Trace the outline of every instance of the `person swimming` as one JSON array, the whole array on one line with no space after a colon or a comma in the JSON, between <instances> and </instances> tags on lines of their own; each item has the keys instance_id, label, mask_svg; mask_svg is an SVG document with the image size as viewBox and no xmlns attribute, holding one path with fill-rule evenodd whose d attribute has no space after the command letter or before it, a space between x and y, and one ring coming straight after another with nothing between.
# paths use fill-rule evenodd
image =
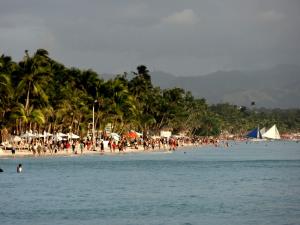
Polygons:
<instances>
[{"instance_id":1,"label":"person swimming","mask_svg":"<svg viewBox=\"0 0 300 225\"><path fill-rule=\"evenodd\" d=\"M2 168L0 168L0 172L4 172Z\"/></svg>"},{"instance_id":2,"label":"person swimming","mask_svg":"<svg viewBox=\"0 0 300 225\"><path fill-rule=\"evenodd\" d=\"M17 173L21 173L22 171L22 164L19 164L17 167Z\"/></svg>"}]
</instances>

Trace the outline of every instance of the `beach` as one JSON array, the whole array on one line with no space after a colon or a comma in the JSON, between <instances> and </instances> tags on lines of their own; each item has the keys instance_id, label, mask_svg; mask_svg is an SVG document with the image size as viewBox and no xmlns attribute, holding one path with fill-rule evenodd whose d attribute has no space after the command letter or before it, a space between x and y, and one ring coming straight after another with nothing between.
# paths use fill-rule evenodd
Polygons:
<instances>
[{"instance_id":1,"label":"beach","mask_svg":"<svg viewBox=\"0 0 300 225\"><path fill-rule=\"evenodd\" d=\"M167 152L172 151L169 146L158 148L160 147L156 146L153 148L149 148L145 150L142 146L139 146L138 149L137 149L133 147L128 147L120 151L117 149L114 151L112 151L108 148L104 148L103 152L98 148L97 147L95 151L91 150L83 150L83 152L78 151L75 153L71 150L65 150L57 151L56 154L53 150L49 151L43 152L39 155L40 154L35 154L34 155L32 151L24 150L16 150L15 155L14 153L13 155L11 150L0 150L0 158L4 158L25 157L49 157L70 156L83 156L104 155L116 155L132 153L137 153L158 152ZM199 147L199 145L193 145L195 144L187 144L178 146L175 150L179 150L191 148L197 146Z\"/></svg>"},{"instance_id":2,"label":"beach","mask_svg":"<svg viewBox=\"0 0 300 225\"><path fill-rule=\"evenodd\" d=\"M115 142L113 139L97 141L94 145L91 141L75 140L70 140L55 142L51 140L35 140L30 143L21 141L17 144L12 143L8 149L2 147L0 150L0 157L45 157L68 156L93 155L109 155L133 153L152 152L163 152L174 151L185 148L192 148L210 145L217 147L229 147L227 139L212 138L204 137L200 138L184 137L171 137L169 138L159 137L144 140L142 139L135 140L125 139L125 138ZM243 139L238 139L235 141L243 141Z\"/></svg>"}]
</instances>

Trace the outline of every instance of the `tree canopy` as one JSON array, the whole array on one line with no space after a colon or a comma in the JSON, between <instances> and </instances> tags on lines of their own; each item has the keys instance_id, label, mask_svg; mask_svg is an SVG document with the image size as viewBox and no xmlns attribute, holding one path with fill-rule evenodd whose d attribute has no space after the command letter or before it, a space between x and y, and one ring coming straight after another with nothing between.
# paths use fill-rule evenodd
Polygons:
<instances>
[{"instance_id":1,"label":"tree canopy","mask_svg":"<svg viewBox=\"0 0 300 225\"><path fill-rule=\"evenodd\" d=\"M171 130L175 133L183 132L190 135L218 135L222 132L227 132L235 134L240 134L259 125L260 127L269 126L276 123L281 131L299 131L300 125L300 109L285 110L275 109L255 109L255 102L251 102L251 109L246 107L233 105L225 103L213 105L208 105L205 99L197 99L188 91L175 87L171 89L162 89L158 87L154 87L151 81L151 74L145 65L139 65L132 79L127 79L127 73L117 75L112 79L105 81L101 79L101 75L92 70L83 70L76 68L69 68L49 57L48 50L39 49L32 56L26 49L23 59L19 62L13 61L11 57L4 55L0 56L0 129L4 129L13 134L20 134L30 130L54 132L75 132L81 135L86 135L90 129L89 125L92 121L92 108L95 108L95 128L102 131L107 124L111 124L113 131L122 133L132 129L140 131L146 134L157 134L164 129Z\"/></svg>"}]
</instances>

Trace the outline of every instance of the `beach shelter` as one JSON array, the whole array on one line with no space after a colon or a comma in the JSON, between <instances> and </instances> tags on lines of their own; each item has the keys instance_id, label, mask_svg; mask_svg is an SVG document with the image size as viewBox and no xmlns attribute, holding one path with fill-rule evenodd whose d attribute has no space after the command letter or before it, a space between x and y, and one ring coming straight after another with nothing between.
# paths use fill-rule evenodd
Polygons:
<instances>
[{"instance_id":1,"label":"beach shelter","mask_svg":"<svg viewBox=\"0 0 300 225\"><path fill-rule=\"evenodd\" d=\"M111 133L110 136L111 137L115 140L118 141L120 140L120 135L116 133Z\"/></svg>"},{"instance_id":2,"label":"beach shelter","mask_svg":"<svg viewBox=\"0 0 300 225\"><path fill-rule=\"evenodd\" d=\"M20 136L14 136L13 141L16 142L20 142L22 140Z\"/></svg>"},{"instance_id":3,"label":"beach shelter","mask_svg":"<svg viewBox=\"0 0 300 225\"><path fill-rule=\"evenodd\" d=\"M135 132L139 137L143 136L143 134L135 131Z\"/></svg>"},{"instance_id":4,"label":"beach shelter","mask_svg":"<svg viewBox=\"0 0 300 225\"><path fill-rule=\"evenodd\" d=\"M44 132L43 134L37 134L36 137L39 138L44 138L44 142L46 138L53 136L52 134L45 131Z\"/></svg>"},{"instance_id":5,"label":"beach shelter","mask_svg":"<svg viewBox=\"0 0 300 225\"><path fill-rule=\"evenodd\" d=\"M160 134L160 136L166 138L170 138L172 134L172 132L170 131L161 131Z\"/></svg>"},{"instance_id":6,"label":"beach shelter","mask_svg":"<svg viewBox=\"0 0 300 225\"><path fill-rule=\"evenodd\" d=\"M152 139L160 139L160 136L159 136L153 135L155 136L151 136Z\"/></svg>"},{"instance_id":7,"label":"beach shelter","mask_svg":"<svg viewBox=\"0 0 300 225\"><path fill-rule=\"evenodd\" d=\"M45 138L47 136L44 134L40 133L36 135L36 137L41 138Z\"/></svg>"},{"instance_id":8,"label":"beach shelter","mask_svg":"<svg viewBox=\"0 0 300 225\"><path fill-rule=\"evenodd\" d=\"M35 138L36 136L36 135L32 133L27 131L26 133L21 135L21 138L28 138L26 139L31 138Z\"/></svg>"},{"instance_id":9,"label":"beach shelter","mask_svg":"<svg viewBox=\"0 0 300 225\"><path fill-rule=\"evenodd\" d=\"M68 136L69 135L60 132L58 133L53 136L54 138L54 140L59 141L63 140L67 140Z\"/></svg>"},{"instance_id":10,"label":"beach shelter","mask_svg":"<svg viewBox=\"0 0 300 225\"><path fill-rule=\"evenodd\" d=\"M73 133L71 133L67 135L68 137L68 139L77 139L81 138L77 135Z\"/></svg>"},{"instance_id":11,"label":"beach shelter","mask_svg":"<svg viewBox=\"0 0 300 225\"><path fill-rule=\"evenodd\" d=\"M58 137L64 138L68 137L68 135L60 132L55 135Z\"/></svg>"},{"instance_id":12,"label":"beach shelter","mask_svg":"<svg viewBox=\"0 0 300 225\"><path fill-rule=\"evenodd\" d=\"M138 137L139 135L138 136L137 132L133 131L131 131L127 133L126 136L126 137L134 139Z\"/></svg>"},{"instance_id":13,"label":"beach shelter","mask_svg":"<svg viewBox=\"0 0 300 225\"><path fill-rule=\"evenodd\" d=\"M44 132L44 137L52 137L54 135L45 131Z\"/></svg>"}]
</instances>

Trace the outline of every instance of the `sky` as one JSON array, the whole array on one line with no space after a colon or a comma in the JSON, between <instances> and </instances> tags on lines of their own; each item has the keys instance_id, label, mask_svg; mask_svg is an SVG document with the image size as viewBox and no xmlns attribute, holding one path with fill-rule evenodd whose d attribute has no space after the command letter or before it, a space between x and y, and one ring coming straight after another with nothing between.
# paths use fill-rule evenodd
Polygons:
<instances>
[{"instance_id":1,"label":"sky","mask_svg":"<svg viewBox=\"0 0 300 225\"><path fill-rule=\"evenodd\" d=\"M69 67L78 67L82 69L92 69L100 73L110 73L114 74L133 71L140 64L146 65L151 71L156 70L167 72L179 76L194 76L222 70L252 70L269 68L279 64L295 64L300 65L300 0L294 0L147 0L13 0L0 0L0 54L12 56L15 61L21 60L26 48L32 55L39 47L48 50L51 58L55 59Z\"/></svg>"}]
</instances>

